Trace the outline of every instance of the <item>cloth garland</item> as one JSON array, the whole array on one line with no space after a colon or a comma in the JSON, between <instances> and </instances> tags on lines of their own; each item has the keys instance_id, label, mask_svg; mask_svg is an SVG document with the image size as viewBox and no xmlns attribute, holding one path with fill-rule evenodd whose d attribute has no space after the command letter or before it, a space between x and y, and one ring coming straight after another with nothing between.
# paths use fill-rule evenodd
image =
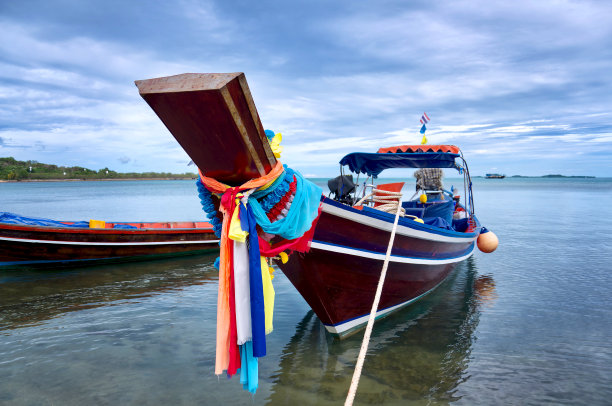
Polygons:
<instances>
[{"instance_id":1,"label":"cloth garland","mask_svg":"<svg viewBox=\"0 0 612 406\"><path fill-rule=\"evenodd\" d=\"M295 251L305 253L309 251L310 246L319 217L321 210L319 207L317 216L313 221L309 230L302 236L292 240L288 240L284 239L272 245L268 242L260 237L259 236L260 250L261 255L267 257L274 257L285 251Z\"/></svg>"},{"instance_id":2,"label":"cloth garland","mask_svg":"<svg viewBox=\"0 0 612 406\"><path fill-rule=\"evenodd\" d=\"M231 221L229 238L233 240L234 278L235 294L236 344L239 348L241 358L239 366L240 380L244 388L254 393L258 385L258 363L257 358L265 355L265 334L272 332L272 314L274 302L274 292L269 271L266 262L259 254L256 226L253 215L249 213L249 208L235 199L239 209L234 210ZM234 372L231 352L228 371L230 377ZM234 346L234 338L230 323L230 346ZM230 305L230 314L234 315Z\"/></svg>"},{"instance_id":3,"label":"cloth garland","mask_svg":"<svg viewBox=\"0 0 612 406\"><path fill-rule=\"evenodd\" d=\"M280 220L286 215L291 204L294 198L297 187L297 181L294 176L292 181L289 185L289 189L285 195L267 212L267 216L270 221Z\"/></svg>"},{"instance_id":4,"label":"cloth garland","mask_svg":"<svg viewBox=\"0 0 612 406\"><path fill-rule=\"evenodd\" d=\"M262 357L266 355L265 329L265 316L261 264L258 239L257 235L256 224L250 205L246 206L240 204L240 218L243 229L249 233L249 242L248 246L249 252L249 275L252 329L253 357Z\"/></svg>"},{"instance_id":5,"label":"cloth garland","mask_svg":"<svg viewBox=\"0 0 612 406\"><path fill-rule=\"evenodd\" d=\"M322 193L322 189L313 183L304 179L299 172L293 171L296 182L296 191L290 209L285 217L276 221L271 221L259 203L255 198L249 198L249 203L252 207L257 223L262 229L266 233L277 235L289 240L296 239L300 237L310 229L312 225L312 221L317 217Z\"/></svg>"},{"instance_id":6,"label":"cloth garland","mask_svg":"<svg viewBox=\"0 0 612 406\"><path fill-rule=\"evenodd\" d=\"M287 193L290 189L290 185L294 178L292 170L285 170L285 175L278 178L282 181L277 184L274 184L268 189L261 191L257 191L253 193L253 197L258 200L263 210L269 212ZM266 197L261 198L263 195Z\"/></svg>"},{"instance_id":7,"label":"cloth garland","mask_svg":"<svg viewBox=\"0 0 612 406\"><path fill-rule=\"evenodd\" d=\"M250 181L239 187L230 187L211 178L200 175L202 183L210 192L222 194L220 210L223 214L221 238L219 281L217 308L217 326L215 374L220 375L225 369L232 373L234 369L228 370L230 363L230 350L233 358L236 345L230 345L231 314L230 309L230 284L232 269L232 249L233 245L229 240L228 236L230 220L235 208L235 199L240 190L247 190L263 186L275 179L284 171L282 165L279 161L276 166L267 174L259 178Z\"/></svg>"},{"instance_id":8,"label":"cloth garland","mask_svg":"<svg viewBox=\"0 0 612 406\"><path fill-rule=\"evenodd\" d=\"M220 374L226 370L229 377L239 371L244 388L254 393L257 388L257 358L266 355L265 335L272 331L274 295L270 272L264 256L273 256L284 250L307 251L314 232L314 226L320 213L319 205L322 191L319 187L304 179L300 174L279 163L266 175L249 181L238 187L231 187L201 174L197 185L202 206L220 238L219 288L217 306L217 343L215 373ZM283 240L272 246L257 234L257 225L265 232L281 236ZM279 209L285 217L268 218L267 212L273 209ZM224 217L220 220L211 194L220 197L219 211Z\"/></svg>"}]
</instances>

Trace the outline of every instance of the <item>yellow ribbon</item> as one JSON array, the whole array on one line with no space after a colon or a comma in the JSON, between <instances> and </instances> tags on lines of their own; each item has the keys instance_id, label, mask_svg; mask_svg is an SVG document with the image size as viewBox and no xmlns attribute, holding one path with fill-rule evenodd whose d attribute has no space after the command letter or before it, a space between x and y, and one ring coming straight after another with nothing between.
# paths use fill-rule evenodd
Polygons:
<instances>
[{"instance_id":1,"label":"yellow ribbon","mask_svg":"<svg viewBox=\"0 0 612 406\"><path fill-rule=\"evenodd\" d=\"M274 272L268 266L266 258L260 255L263 288L264 300L265 322L265 334L270 334L273 330L273 314L275 294L274 289L272 283L272 277L271 273Z\"/></svg>"},{"instance_id":2,"label":"yellow ribbon","mask_svg":"<svg viewBox=\"0 0 612 406\"><path fill-rule=\"evenodd\" d=\"M269 142L273 153L276 158L280 158L283 148L280 144L282 141L282 134L280 133L276 133L275 135Z\"/></svg>"},{"instance_id":3,"label":"yellow ribbon","mask_svg":"<svg viewBox=\"0 0 612 406\"><path fill-rule=\"evenodd\" d=\"M228 236L232 240L242 242L244 243L249 232L242 229L239 217L240 208L240 200L241 199L237 198L242 196L242 194L238 194L236 200L236 207L233 212L231 217Z\"/></svg>"}]
</instances>

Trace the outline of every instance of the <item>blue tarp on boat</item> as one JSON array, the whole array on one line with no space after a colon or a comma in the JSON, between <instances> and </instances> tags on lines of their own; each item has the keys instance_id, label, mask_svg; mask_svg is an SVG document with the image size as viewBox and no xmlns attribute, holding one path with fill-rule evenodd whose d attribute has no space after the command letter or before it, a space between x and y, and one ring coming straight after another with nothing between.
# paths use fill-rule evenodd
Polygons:
<instances>
[{"instance_id":1,"label":"blue tarp on boat","mask_svg":"<svg viewBox=\"0 0 612 406\"><path fill-rule=\"evenodd\" d=\"M75 222L71 224L67 224L63 222L49 219L42 218L28 217L18 215L13 213L5 212L0 212L0 223L14 224L19 225L44 226L49 227L64 227L87 228L89 227L89 221L83 221Z\"/></svg>"},{"instance_id":2,"label":"blue tarp on boat","mask_svg":"<svg viewBox=\"0 0 612 406\"><path fill-rule=\"evenodd\" d=\"M137 229L139 228L128 224L114 224L113 229Z\"/></svg>"},{"instance_id":3,"label":"blue tarp on boat","mask_svg":"<svg viewBox=\"0 0 612 406\"><path fill-rule=\"evenodd\" d=\"M65 222L43 218L27 217L7 212L0 212L0 223L22 225L53 227L55 227L89 228L89 221ZM137 229L139 228L128 224L114 224L113 229Z\"/></svg>"},{"instance_id":4,"label":"blue tarp on boat","mask_svg":"<svg viewBox=\"0 0 612 406\"><path fill-rule=\"evenodd\" d=\"M7 212L0 212L0 223L22 225L54 227L90 228L88 221L65 222L43 218L27 217ZM138 229L138 227L128 224L119 224L113 224L113 229Z\"/></svg>"}]
</instances>

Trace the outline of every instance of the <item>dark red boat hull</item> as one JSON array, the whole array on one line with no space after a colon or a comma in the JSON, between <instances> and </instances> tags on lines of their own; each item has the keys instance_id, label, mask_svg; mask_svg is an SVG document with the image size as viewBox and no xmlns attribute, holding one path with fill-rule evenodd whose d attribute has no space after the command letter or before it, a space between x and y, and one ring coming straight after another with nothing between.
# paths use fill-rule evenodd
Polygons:
<instances>
[{"instance_id":1,"label":"dark red boat hull","mask_svg":"<svg viewBox=\"0 0 612 406\"><path fill-rule=\"evenodd\" d=\"M340 336L345 336L364 326L370 313L390 236L390 225L394 217L381 214L378 218L324 198L323 211L318 222L310 252L306 254L293 253L287 263L278 265L331 333ZM377 317L382 317L397 309L409 304L430 292L443 282L457 264L471 255L474 249L476 234L472 233L443 232L434 228L409 221L402 221L397 232L378 310ZM380 219L386 217L388 222Z\"/></svg>"}]
</instances>

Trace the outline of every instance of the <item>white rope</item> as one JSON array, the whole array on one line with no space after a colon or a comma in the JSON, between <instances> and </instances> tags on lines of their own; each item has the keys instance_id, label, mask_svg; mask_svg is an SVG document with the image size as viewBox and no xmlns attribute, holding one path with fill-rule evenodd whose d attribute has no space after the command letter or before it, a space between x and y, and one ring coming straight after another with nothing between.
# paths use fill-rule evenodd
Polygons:
<instances>
[{"instance_id":1,"label":"white rope","mask_svg":"<svg viewBox=\"0 0 612 406\"><path fill-rule=\"evenodd\" d=\"M385 279L399 219L401 206L398 202L393 226L385 258L371 311L369 316L367 325L360 351L347 397L345 402L345 406L352 406L359 382L373 327Z\"/></svg>"},{"instance_id":2,"label":"white rope","mask_svg":"<svg viewBox=\"0 0 612 406\"><path fill-rule=\"evenodd\" d=\"M357 206L363 204L364 201L382 203L384 203L375 207L378 210L384 211L390 213L395 213L398 208L400 204L402 194L398 192L395 192L378 189L373 189L371 193L365 196L361 199L355 204ZM401 208L401 216L405 216L405 209Z\"/></svg>"}]
</instances>

